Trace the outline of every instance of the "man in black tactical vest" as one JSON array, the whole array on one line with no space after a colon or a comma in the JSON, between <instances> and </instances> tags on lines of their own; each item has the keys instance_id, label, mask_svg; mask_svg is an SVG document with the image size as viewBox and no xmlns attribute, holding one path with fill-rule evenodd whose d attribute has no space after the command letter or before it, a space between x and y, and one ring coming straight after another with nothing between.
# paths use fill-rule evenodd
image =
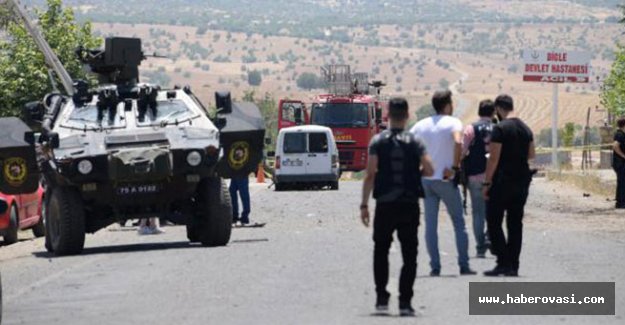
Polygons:
<instances>
[{"instance_id":1,"label":"man in black tactical vest","mask_svg":"<svg viewBox=\"0 0 625 325\"><path fill-rule=\"evenodd\" d=\"M419 215L419 199L422 195L421 176L431 176L433 172L432 162L422 142L413 135L405 130L409 115L407 101L402 98L394 98L389 101L390 130L384 131L373 138L369 147L369 159L364 182L361 208L361 220L368 227L370 220L368 205L369 198L372 192L376 202L373 239L374 243L374 275L377 295L376 308L378 312L387 312L390 294L386 290L389 273L388 255L392 240L392 235L396 230L400 244L404 263L401 271L399 287L399 307L401 316L410 316L415 314L411 304L416 273Z\"/></svg>"},{"instance_id":2,"label":"man in black tactical vest","mask_svg":"<svg viewBox=\"0 0 625 325\"><path fill-rule=\"evenodd\" d=\"M617 122L618 129L615 133L613 147L613 169L615 170L617 177L616 204L616 209L625 209L625 118L620 118Z\"/></svg>"},{"instance_id":3,"label":"man in black tactical vest","mask_svg":"<svg viewBox=\"0 0 625 325\"><path fill-rule=\"evenodd\" d=\"M466 187L469 191L471 199L472 214L473 220L473 231L476 242L477 258L484 258L489 245L486 234L485 224L486 212L486 206L484 198L482 194L482 184L485 179L486 166L492 129L494 125L492 121L495 110L493 100L485 100L479 103L479 121L467 126L464 131L463 148L463 168L466 179Z\"/></svg>"},{"instance_id":4,"label":"man in black tactical vest","mask_svg":"<svg viewBox=\"0 0 625 325\"><path fill-rule=\"evenodd\" d=\"M514 108L513 99L507 95L500 95L495 101L495 108L500 121L493 129L489 148L490 154L487 164L485 180L483 184L483 194L487 204L487 225L489 237L491 241L491 250L497 257L497 266L492 270L483 273L487 276L518 276L519 260L522 244L522 239L524 208L528 197L533 172L529 168L529 160L535 159L535 149L533 133L523 121L514 115ZM502 227L505 214L508 238L504 234Z\"/></svg>"}]
</instances>

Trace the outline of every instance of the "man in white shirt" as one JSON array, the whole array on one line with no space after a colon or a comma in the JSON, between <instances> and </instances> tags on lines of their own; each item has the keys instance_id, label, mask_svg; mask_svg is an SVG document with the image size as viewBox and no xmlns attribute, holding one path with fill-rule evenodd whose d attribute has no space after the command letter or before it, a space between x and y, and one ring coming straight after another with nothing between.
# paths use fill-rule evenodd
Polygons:
<instances>
[{"instance_id":1,"label":"man in white shirt","mask_svg":"<svg viewBox=\"0 0 625 325\"><path fill-rule=\"evenodd\" d=\"M462 154L462 137L463 127L460 120L451 116L453 112L452 92L448 90L438 91L433 95L432 102L436 115L421 120L410 131L422 139L432 159L434 167L434 176L423 178L422 182L425 195L424 203L426 228L425 232L427 249L430 256L431 276L439 276L441 271L440 257L439 253L437 228L440 200L444 203L451 217L453 224L458 255L458 262L461 275L472 275L477 274L469 267L468 246L468 240L463 213L462 200L458 184L458 173L460 169Z\"/></svg>"}]
</instances>

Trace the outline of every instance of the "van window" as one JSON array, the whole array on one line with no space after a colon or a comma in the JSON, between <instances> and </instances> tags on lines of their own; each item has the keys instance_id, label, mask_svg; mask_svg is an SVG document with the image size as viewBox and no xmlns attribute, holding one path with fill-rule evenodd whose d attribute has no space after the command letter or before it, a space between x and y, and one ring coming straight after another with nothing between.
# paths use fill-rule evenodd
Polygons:
<instances>
[{"instance_id":1,"label":"van window","mask_svg":"<svg viewBox=\"0 0 625 325\"><path fill-rule=\"evenodd\" d=\"M306 133L286 133L284 139L284 145L283 150L285 154L294 153L306 153Z\"/></svg>"},{"instance_id":2,"label":"van window","mask_svg":"<svg viewBox=\"0 0 625 325\"><path fill-rule=\"evenodd\" d=\"M327 153L328 151L328 138L326 133L310 133L309 136L309 149L310 153Z\"/></svg>"}]
</instances>

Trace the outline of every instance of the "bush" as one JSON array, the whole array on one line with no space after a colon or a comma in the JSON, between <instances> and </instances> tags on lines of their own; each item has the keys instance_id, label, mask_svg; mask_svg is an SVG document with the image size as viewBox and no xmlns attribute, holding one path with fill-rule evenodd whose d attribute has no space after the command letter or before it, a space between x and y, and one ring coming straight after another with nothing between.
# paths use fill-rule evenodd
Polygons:
<instances>
[{"instance_id":1,"label":"bush","mask_svg":"<svg viewBox=\"0 0 625 325\"><path fill-rule=\"evenodd\" d=\"M251 86L260 86L262 82L262 76L261 72L257 70L252 70L254 71L248 71L247 80L248 78L248 84Z\"/></svg>"}]
</instances>

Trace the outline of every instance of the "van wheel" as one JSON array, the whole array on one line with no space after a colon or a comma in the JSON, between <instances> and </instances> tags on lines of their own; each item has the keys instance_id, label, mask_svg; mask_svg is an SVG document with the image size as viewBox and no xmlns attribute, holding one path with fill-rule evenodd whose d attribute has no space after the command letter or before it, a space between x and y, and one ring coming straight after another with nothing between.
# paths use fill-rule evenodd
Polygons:
<instances>
[{"instance_id":1,"label":"van wheel","mask_svg":"<svg viewBox=\"0 0 625 325\"><path fill-rule=\"evenodd\" d=\"M232 228L232 204L229 192L223 180L217 177L204 179L198 186L196 197L196 201L197 207L194 215L187 226L187 236L190 242L200 242L205 246L215 247L216 246L225 246L230 240Z\"/></svg>"},{"instance_id":2,"label":"van wheel","mask_svg":"<svg viewBox=\"0 0 625 325\"><path fill-rule=\"evenodd\" d=\"M275 190L276 192L280 192L285 190L285 188L284 184L279 183L275 183Z\"/></svg>"},{"instance_id":3,"label":"van wheel","mask_svg":"<svg viewBox=\"0 0 625 325\"><path fill-rule=\"evenodd\" d=\"M10 222L9 227L6 232L4 238L4 245L10 245L15 243L18 241L19 221L17 208L15 204L12 204L10 212Z\"/></svg>"},{"instance_id":4,"label":"van wheel","mask_svg":"<svg viewBox=\"0 0 625 325\"><path fill-rule=\"evenodd\" d=\"M84 247L85 237L85 213L82 200L78 191L72 188L66 187L55 187L47 201L45 226L46 224L46 249L51 250L58 256L81 254Z\"/></svg>"},{"instance_id":5,"label":"van wheel","mask_svg":"<svg viewBox=\"0 0 625 325\"><path fill-rule=\"evenodd\" d=\"M337 181L335 182L331 182L330 185L330 189L333 190L339 190L339 182Z\"/></svg>"}]
</instances>

